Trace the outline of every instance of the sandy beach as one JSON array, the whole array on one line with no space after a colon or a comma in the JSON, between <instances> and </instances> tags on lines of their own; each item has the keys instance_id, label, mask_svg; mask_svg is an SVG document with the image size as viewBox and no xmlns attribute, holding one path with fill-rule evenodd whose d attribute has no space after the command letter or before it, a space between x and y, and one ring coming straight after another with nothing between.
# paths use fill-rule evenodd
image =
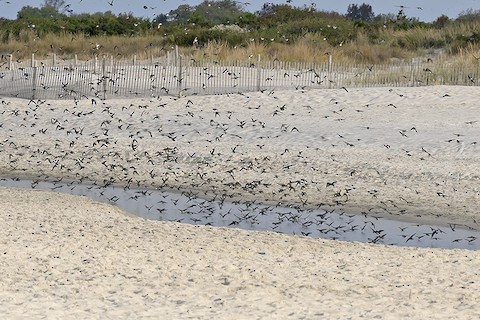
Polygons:
<instances>
[{"instance_id":1,"label":"sandy beach","mask_svg":"<svg viewBox=\"0 0 480 320\"><path fill-rule=\"evenodd\" d=\"M214 96L164 97L125 100L33 101L3 97L0 115L0 178L87 182L100 186L115 185L190 191L201 197L336 210L417 222L480 228L479 140L480 120L477 108L480 87L434 87L271 91ZM128 215L111 204L101 204L88 199L44 191L0 188L1 238L2 245L0 313L9 318L133 318L229 318L249 319L374 318L397 319L401 317L478 319L478 251L410 248L316 239L272 233L189 225L162 221L150 221Z\"/></svg>"}]
</instances>

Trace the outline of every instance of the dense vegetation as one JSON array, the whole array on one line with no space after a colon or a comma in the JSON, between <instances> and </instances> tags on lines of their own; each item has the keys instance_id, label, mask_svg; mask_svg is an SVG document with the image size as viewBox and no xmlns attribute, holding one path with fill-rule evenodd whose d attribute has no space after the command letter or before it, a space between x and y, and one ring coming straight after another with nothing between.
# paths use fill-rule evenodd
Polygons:
<instances>
[{"instance_id":1,"label":"dense vegetation","mask_svg":"<svg viewBox=\"0 0 480 320\"><path fill-rule=\"evenodd\" d=\"M205 1L196 6L182 5L166 14L158 14L153 20L139 18L127 13L116 15L111 12L88 14L75 14L63 0L46 0L40 8L26 6L19 11L15 20L0 20L0 40L2 44L1 54L26 55L34 51L38 56L47 56L53 52L66 57L75 54L86 57L96 54L110 54L118 56L126 56L134 54L147 55L151 48L169 48L173 45L181 46L187 52L194 53L203 48L203 55L215 55L217 59L239 58L259 53L285 60L325 60L324 53L334 52L340 57L363 62L382 62L397 58L405 58L440 51L453 55L468 52L475 55L479 47L480 35L480 12L469 10L453 20L443 15L430 24L406 16L402 8L395 14L375 15L371 5L349 5L345 13L319 11L314 7L295 7L289 4L275 4L267 3L256 13L245 12L239 2L232 0Z\"/></svg>"}]
</instances>

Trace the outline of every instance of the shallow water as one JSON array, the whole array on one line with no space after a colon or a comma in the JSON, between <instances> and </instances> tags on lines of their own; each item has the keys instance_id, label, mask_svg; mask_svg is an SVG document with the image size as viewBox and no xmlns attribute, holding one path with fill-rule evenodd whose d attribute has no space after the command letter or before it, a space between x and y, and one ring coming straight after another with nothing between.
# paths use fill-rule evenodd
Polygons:
<instances>
[{"instance_id":1,"label":"shallow water","mask_svg":"<svg viewBox=\"0 0 480 320\"><path fill-rule=\"evenodd\" d=\"M49 182L13 179L0 179L0 186L46 190L85 196L97 201L113 204L125 211L147 219L169 221L175 221L192 224L209 225L220 227L235 227L251 230L263 230L328 239L377 243L392 245L442 248L480 249L480 231L472 228L465 228L452 224L448 227L424 225L362 215L354 215L336 211L312 210L264 205L252 202L236 203L228 202L223 199L210 201L199 198L193 193L178 193L156 190L128 189L117 186L100 186L58 182Z\"/></svg>"}]
</instances>

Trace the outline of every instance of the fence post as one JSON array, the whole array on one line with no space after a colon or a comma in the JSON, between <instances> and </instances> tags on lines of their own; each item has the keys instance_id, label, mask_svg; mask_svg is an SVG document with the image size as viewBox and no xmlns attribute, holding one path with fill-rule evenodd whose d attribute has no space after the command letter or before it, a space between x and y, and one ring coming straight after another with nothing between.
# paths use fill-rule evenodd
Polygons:
<instances>
[{"instance_id":1,"label":"fence post","mask_svg":"<svg viewBox=\"0 0 480 320\"><path fill-rule=\"evenodd\" d=\"M179 57L179 52L178 45L176 45L175 48L175 56L174 58L175 66L177 66L177 64Z\"/></svg>"},{"instance_id":2,"label":"fence post","mask_svg":"<svg viewBox=\"0 0 480 320\"><path fill-rule=\"evenodd\" d=\"M331 53L328 53L328 62L327 71L328 77L327 75L328 81L328 88L331 89L332 87L333 80L332 79L333 60L333 57Z\"/></svg>"},{"instance_id":3,"label":"fence post","mask_svg":"<svg viewBox=\"0 0 480 320\"><path fill-rule=\"evenodd\" d=\"M36 54L32 53L31 58L31 67L35 67L35 55Z\"/></svg>"},{"instance_id":4,"label":"fence post","mask_svg":"<svg viewBox=\"0 0 480 320\"><path fill-rule=\"evenodd\" d=\"M32 83L32 100L36 99L36 91L37 73L37 67L35 66L33 66Z\"/></svg>"},{"instance_id":5,"label":"fence post","mask_svg":"<svg viewBox=\"0 0 480 320\"><path fill-rule=\"evenodd\" d=\"M180 56L178 56L178 69L177 80L178 86L177 84L178 90L178 97L180 98L182 94L182 81L183 83L182 74L182 57Z\"/></svg>"},{"instance_id":6,"label":"fence post","mask_svg":"<svg viewBox=\"0 0 480 320\"><path fill-rule=\"evenodd\" d=\"M411 79L412 87L415 87L416 86L416 82L414 68L414 61L413 57L410 61L411 75Z\"/></svg>"},{"instance_id":7,"label":"fence post","mask_svg":"<svg viewBox=\"0 0 480 320\"><path fill-rule=\"evenodd\" d=\"M57 61L56 57L56 53L53 53L53 66L57 65L56 64L56 59Z\"/></svg>"},{"instance_id":8,"label":"fence post","mask_svg":"<svg viewBox=\"0 0 480 320\"><path fill-rule=\"evenodd\" d=\"M107 82L106 67L106 59L105 55L103 55L102 60L102 75L103 93L103 100L106 100Z\"/></svg>"},{"instance_id":9,"label":"fence post","mask_svg":"<svg viewBox=\"0 0 480 320\"><path fill-rule=\"evenodd\" d=\"M477 80L479 76L479 65L477 60L476 65L476 72L474 77L475 81L474 83L472 84L475 85L477 84L475 82L479 83L478 82L478 80Z\"/></svg>"},{"instance_id":10,"label":"fence post","mask_svg":"<svg viewBox=\"0 0 480 320\"><path fill-rule=\"evenodd\" d=\"M11 70L12 70L13 66L13 56L11 53L8 57L8 69Z\"/></svg>"},{"instance_id":11,"label":"fence post","mask_svg":"<svg viewBox=\"0 0 480 320\"><path fill-rule=\"evenodd\" d=\"M260 91L261 89L261 67L260 62L261 64L261 58L260 54L258 54L257 59L257 83L256 87L257 91Z\"/></svg>"},{"instance_id":12,"label":"fence post","mask_svg":"<svg viewBox=\"0 0 480 320\"><path fill-rule=\"evenodd\" d=\"M75 54L74 59L74 66L76 69L78 62L78 58L77 54Z\"/></svg>"}]
</instances>

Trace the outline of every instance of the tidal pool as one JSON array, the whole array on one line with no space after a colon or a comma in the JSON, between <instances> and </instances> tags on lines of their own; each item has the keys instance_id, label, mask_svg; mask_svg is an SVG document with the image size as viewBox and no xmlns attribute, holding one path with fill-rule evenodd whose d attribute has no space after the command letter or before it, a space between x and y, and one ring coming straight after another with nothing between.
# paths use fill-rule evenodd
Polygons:
<instances>
[{"instance_id":1,"label":"tidal pool","mask_svg":"<svg viewBox=\"0 0 480 320\"><path fill-rule=\"evenodd\" d=\"M356 241L392 245L443 248L459 248L476 250L480 248L480 230L453 224L442 226L426 225L356 214L347 214L339 211L305 210L299 208L264 205L256 202L229 202L225 199L205 200L190 192L177 193L158 190L125 188L118 186L101 186L73 183L10 179L0 179L0 186L46 190L89 197L94 200L112 204L127 212L146 219L169 221L220 227L234 227L251 230L265 230L288 234L346 241Z\"/></svg>"}]
</instances>

